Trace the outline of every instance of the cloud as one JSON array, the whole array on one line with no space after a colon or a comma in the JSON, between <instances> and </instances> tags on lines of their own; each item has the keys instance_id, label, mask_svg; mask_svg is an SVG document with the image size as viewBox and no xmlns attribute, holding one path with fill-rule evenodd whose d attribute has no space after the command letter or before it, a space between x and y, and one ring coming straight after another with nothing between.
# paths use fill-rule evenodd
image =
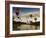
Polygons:
<instances>
[{"instance_id":1,"label":"cloud","mask_svg":"<svg viewBox=\"0 0 46 38\"><path fill-rule=\"evenodd\" d=\"M40 16L40 11L34 11L36 12L32 12L24 13L20 13L19 17L20 16L24 16L32 14L38 16Z\"/></svg>"}]
</instances>

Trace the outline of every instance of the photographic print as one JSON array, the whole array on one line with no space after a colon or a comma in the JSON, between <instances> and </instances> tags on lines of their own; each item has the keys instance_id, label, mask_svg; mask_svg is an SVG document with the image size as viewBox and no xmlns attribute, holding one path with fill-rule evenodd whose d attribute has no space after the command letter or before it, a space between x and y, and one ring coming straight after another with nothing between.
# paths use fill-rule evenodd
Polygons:
<instances>
[{"instance_id":1,"label":"photographic print","mask_svg":"<svg viewBox=\"0 0 46 38\"><path fill-rule=\"evenodd\" d=\"M12 12L13 16L13 31L18 30L40 30L40 8L28 8L16 7L11 8L13 9L13 14Z\"/></svg>"},{"instance_id":2,"label":"photographic print","mask_svg":"<svg viewBox=\"0 0 46 38\"><path fill-rule=\"evenodd\" d=\"M44 20L45 22L44 15L45 15L44 12L44 3L40 3L30 2L24 2L10 1L6 1L6 37L13 36L13 37L20 36L26 36L39 35L44 35L45 31L44 30L44 22L45 24Z\"/></svg>"}]
</instances>

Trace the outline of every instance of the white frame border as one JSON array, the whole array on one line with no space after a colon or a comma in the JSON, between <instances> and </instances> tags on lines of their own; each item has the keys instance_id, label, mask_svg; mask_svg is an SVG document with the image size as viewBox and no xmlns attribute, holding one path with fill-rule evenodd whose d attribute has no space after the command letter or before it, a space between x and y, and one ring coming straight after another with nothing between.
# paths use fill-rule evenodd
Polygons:
<instances>
[{"instance_id":1,"label":"white frame border","mask_svg":"<svg viewBox=\"0 0 46 38\"><path fill-rule=\"evenodd\" d=\"M42 32L42 21L43 23L42 19L42 14L43 16L42 8L43 10L42 6L30 5L24 5L14 4L10 4L10 34L17 34L28 33L37 33ZM40 30L30 30L26 31L28 30L22 31L12 31L12 7L20 7L31 8L40 8Z\"/></svg>"}]
</instances>

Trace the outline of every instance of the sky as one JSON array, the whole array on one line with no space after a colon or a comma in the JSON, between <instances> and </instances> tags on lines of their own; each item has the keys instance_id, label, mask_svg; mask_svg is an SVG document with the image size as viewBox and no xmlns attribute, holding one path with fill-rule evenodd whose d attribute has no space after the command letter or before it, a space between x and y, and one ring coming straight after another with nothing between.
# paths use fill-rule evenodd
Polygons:
<instances>
[{"instance_id":1,"label":"sky","mask_svg":"<svg viewBox=\"0 0 46 38\"><path fill-rule=\"evenodd\" d=\"M20 11L19 16L21 16L28 13L39 13L40 9L38 8L22 8L18 7L14 7L12 8L13 12L12 10L13 14L13 16L16 16L16 8L19 8L21 12Z\"/></svg>"}]
</instances>

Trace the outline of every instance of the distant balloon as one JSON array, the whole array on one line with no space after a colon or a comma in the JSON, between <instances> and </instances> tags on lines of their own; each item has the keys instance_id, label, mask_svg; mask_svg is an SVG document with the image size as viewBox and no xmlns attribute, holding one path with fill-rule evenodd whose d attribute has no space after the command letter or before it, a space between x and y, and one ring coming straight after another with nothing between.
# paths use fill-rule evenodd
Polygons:
<instances>
[{"instance_id":1,"label":"distant balloon","mask_svg":"<svg viewBox=\"0 0 46 38\"><path fill-rule=\"evenodd\" d=\"M19 16L19 8L16 8L16 15Z\"/></svg>"}]
</instances>

